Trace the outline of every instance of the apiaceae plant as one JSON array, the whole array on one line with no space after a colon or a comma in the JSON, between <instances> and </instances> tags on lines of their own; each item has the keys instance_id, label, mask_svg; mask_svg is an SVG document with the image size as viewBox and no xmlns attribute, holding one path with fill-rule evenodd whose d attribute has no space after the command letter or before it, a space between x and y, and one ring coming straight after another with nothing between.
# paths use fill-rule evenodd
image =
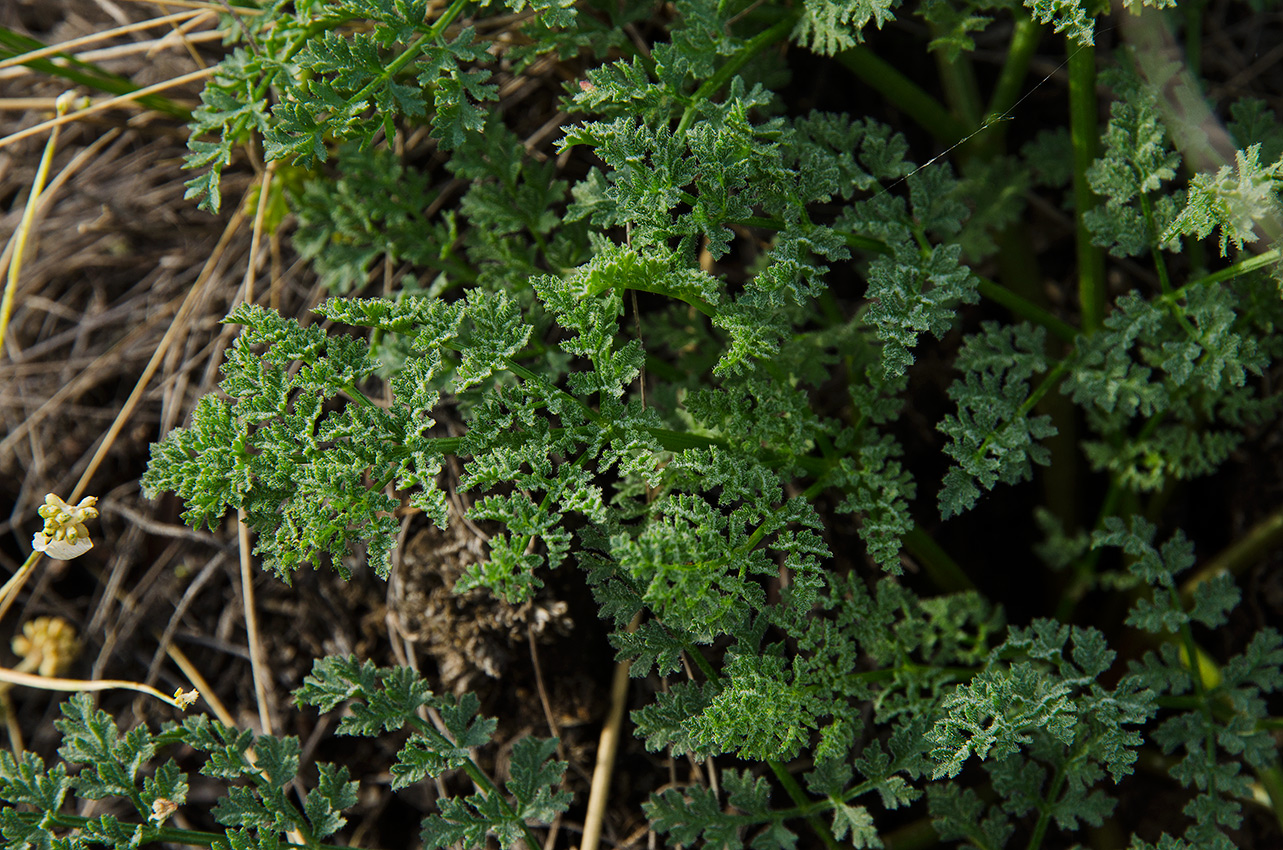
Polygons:
<instances>
[{"instance_id":1,"label":"apiaceae plant","mask_svg":"<svg viewBox=\"0 0 1283 850\"><path fill-rule=\"evenodd\" d=\"M875 0L470 3L417 0L232 0L224 20L232 50L208 85L191 127L190 196L215 211L222 172L248 141L294 175L295 246L336 296L316 309L330 329L253 305L237 306L220 389L154 447L144 490L180 496L188 523L216 527L231 509L243 511L264 566L288 583L299 568L347 570L353 552L387 578L402 511L450 523L442 465L460 458L469 519L494 527L486 556L459 583L520 604L560 570L582 570L632 676L672 676L672 684L630 717L648 751L712 761L720 782L657 791L643 807L651 828L672 848L1065 847L1201 850L1283 842L1283 780L1278 745L1283 636L1235 610L1260 545L1199 561L1171 506L1207 477L1226 474L1279 419L1280 248L1283 126L1264 100L1205 104L1197 68L1166 49L1177 23L1193 56L1200 15L1134 1L1114 19L1078 0L900 4ZM137 846L158 840L235 848L320 847L358 798L345 767L321 764L301 778L299 740L241 732L205 718L127 731L80 696L63 705L61 763L0 753L0 830L11 847ZM540 830L572 806L552 739L524 738L514 746L506 784L490 778L474 756L495 731L473 697L439 697L417 673L349 657L322 657L296 694L298 705L343 711L339 735L409 735L389 768L393 790L462 769L476 793L439 799L420 827L424 847L539 846ZM934 538L960 541L993 503L1044 538L996 572L1056 589L1056 600L1010 624L986 582ZM496 108L499 74L519 75L546 57L583 70L565 85L555 158L532 152ZM1048 43L1065 59L1069 108L1022 146L1010 141L1025 93L1043 80L1031 60ZM204 757L201 773L229 783L213 815L225 833L168 826L190 789L186 772L160 749L181 744ZM836 110L796 108L797 76L818 67L855 74L864 90ZM878 54L876 33L899 25L939 67L942 102L898 59ZM1141 765L1184 807L1153 825L1119 804ZM398 155L394 139L425 127L451 182ZM1029 232L1033 199L1064 229L1045 260ZM411 269L386 298L356 298L377 264ZM67 798L124 798L133 815L67 815ZM1224 117L1231 153L1212 164L1200 111ZM914 159L909 138L880 119L890 101L910 134L949 153ZM979 40L1003 56L995 75L979 72ZM443 410L464 422L461 435L437 426ZM1218 639L1235 616L1247 637ZM925 437L904 421L933 416ZM1116 614L1093 622L1088 599Z\"/></svg>"}]
</instances>

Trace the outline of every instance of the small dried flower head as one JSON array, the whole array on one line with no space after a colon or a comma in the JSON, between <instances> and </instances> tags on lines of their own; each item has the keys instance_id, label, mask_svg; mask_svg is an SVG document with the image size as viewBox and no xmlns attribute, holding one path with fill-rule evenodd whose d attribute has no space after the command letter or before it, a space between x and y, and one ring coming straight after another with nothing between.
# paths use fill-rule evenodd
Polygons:
<instances>
[{"instance_id":1,"label":"small dried flower head","mask_svg":"<svg viewBox=\"0 0 1283 850\"><path fill-rule=\"evenodd\" d=\"M70 560L88 551L94 546L84 522L97 518L99 514L96 508L96 497L86 497L76 506L69 505L54 494L47 494L44 504L38 509L38 513L45 521L43 530L34 535L32 543L33 550L44 552L49 557L61 560Z\"/></svg>"},{"instance_id":2,"label":"small dried flower head","mask_svg":"<svg viewBox=\"0 0 1283 850\"><path fill-rule=\"evenodd\" d=\"M19 667L25 671L34 671L42 676L51 677L56 676L68 668L79 653L81 647L73 626L64 619L56 617L38 617L24 624L21 634L15 637L11 644L13 652L23 660Z\"/></svg>"},{"instance_id":3,"label":"small dried flower head","mask_svg":"<svg viewBox=\"0 0 1283 850\"><path fill-rule=\"evenodd\" d=\"M161 797L154 800L152 806L152 810L149 820L156 825L162 825L168 817L176 811L178 807L174 801Z\"/></svg>"},{"instance_id":4,"label":"small dried flower head","mask_svg":"<svg viewBox=\"0 0 1283 850\"><path fill-rule=\"evenodd\" d=\"M196 690L184 691L182 688L177 688L173 696L174 702L184 711L198 699L200 693Z\"/></svg>"}]
</instances>

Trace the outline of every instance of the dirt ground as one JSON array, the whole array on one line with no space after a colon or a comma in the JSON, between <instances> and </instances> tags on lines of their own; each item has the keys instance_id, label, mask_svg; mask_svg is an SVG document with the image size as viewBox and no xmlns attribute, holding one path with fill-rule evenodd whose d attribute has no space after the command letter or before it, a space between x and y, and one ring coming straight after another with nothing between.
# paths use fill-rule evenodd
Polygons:
<instances>
[{"instance_id":1,"label":"dirt ground","mask_svg":"<svg viewBox=\"0 0 1283 850\"><path fill-rule=\"evenodd\" d=\"M394 582L384 583L361 568L347 584L331 574L299 573L292 588L252 566L253 606L266 676L255 687L245 613L242 552L233 517L219 529L194 531L181 524L177 500L147 501L138 487L152 441L184 421L197 400L216 385L222 354L235 333L218 322L247 293L299 318L324 297L311 274L296 261L285 233L257 238L242 201L261 165L245 157L226 172L222 215L205 214L183 199L185 132L174 117L125 106L65 126L57 143L47 194L26 253L0 374L0 566L5 576L17 570L39 525L35 512L47 493L97 495L101 512L92 553L72 562L43 561L0 631L0 664L13 666L7 638L20 624L40 616L60 616L77 627L83 649L66 676L141 680L166 692L193 687L192 670L237 724L301 737L305 757L346 763L364 790L342 839L355 846L401 848L415 843L418 819L429 810L432 788L391 796L386 772L396 742L352 741L331 736L334 720L295 709L289 696L321 655L354 652L381 664L415 664L441 690L474 688L506 743L523 734L560 734L575 804L558 827L557 848L576 845L615 664L580 578L567 569L535 602L515 611L478 596L460 599L446 592L457 572L480 552L480 531L457 525L447 536L408 516ZM164 25L87 47L93 61L144 86L171 79L216 62L220 42L195 34L211 28L208 20L182 39ZM140 0L0 0L0 25L54 43L160 15L166 10ZM639 803L662 782L690 782L703 768L650 755L625 731L604 831L606 843L621 847L645 847L650 839ZM0 138L44 120L64 84L24 68L0 68ZM16 231L48 133L0 147L0 237ZM1216 483L1226 490L1231 524L1245 528L1265 510L1251 501L1279 499L1283 438L1275 434L1255 475ZM14 726L27 747L49 756L57 746L57 694L18 689L11 692ZM171 720L174 713L158 702L112 692L99 701L125 724ZM1216 53L1216 62L1238 49L1243 73L1278 73L1279 46L1239 41ZM1269 620L1283 609L1279 580L1256 580L1255 619ZM169 97L194 107L200 83L166 91ZM629 707L644 704L656 683L634 682ZM176 825L207 829L213 823L190 814ZM196 785L190 799L198 804L213 791ZM548 92L559 86L558 69L548 68ZM532 128L554 114L531 115ZM86 488L76 487L92 466Z\"/></svg>"}]
</instances>

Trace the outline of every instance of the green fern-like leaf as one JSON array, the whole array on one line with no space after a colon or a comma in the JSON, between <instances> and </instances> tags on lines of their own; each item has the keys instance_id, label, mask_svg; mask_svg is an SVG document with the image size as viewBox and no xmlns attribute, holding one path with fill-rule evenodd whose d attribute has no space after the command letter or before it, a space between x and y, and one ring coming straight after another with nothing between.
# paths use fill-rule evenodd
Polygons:
<instances>
[{"instance_id":1,"label":"green fern-like leaf","mask_svg":"<svg viewBox=\"0 0 1283 850\"><path fill-rule=\"evenodd\" d=\"M795 27L793 37L822 55L832 55L854 46L863 41L862 30L871 22L880 30L884 23L894 18L893 9L898 3L894 0L807 0L803 7L803 13Z\"/></svg>"},{"instance_id":2,"label":"green fern-like leaf","mask_svg":"<svg viewBox=\"0 0 1283 850\"><path fill-rule=\"evenodd\" d=\"M957 690L941 705L944 715L929 732L937 765L934 776L955 776L971 755L1002 761L1039 739L1082 754L1109 770L1116 780L1130 772L1140 735L1122 727L1142 723L1152 712L1152 693L1142 689L1137 679L1124 680L1110 693L1093 681L1112 665L1113 653L1106 649L1100 632L1066 627L1048 620L1038 620L1028 629L1013 629L1006 643L994 651L993 660L982 673ZM996 661L1000 657L1019 653L1029 660L1010 663ZM1090 769L1084 761L1079 769Z\"/></svg>"},{"instance_id":3,"label":"green fern-like leaf","mask_svg":"<svg viewBox=\"0 0 1283 850\"><path fill-rule=\"evenodd\" d=\"M1194 177L1187 194L1185 206L1171 223L1165 238L1175 234L1192 235L1199 239L1205 238L1214 230L1218 230L1220 254L1225 257L1230 242L1238 250L1260 238L1257 232L1258 223L1265 221L1277 230L1281 208L1278 193L1283 181L1283 158L1264 166L1259 161L1261 145L1256 144L1235 152L1235 167L1223 166L1215 175L1199 174Z\"/></svg>"},{"instance_id":4,"label":"green fern-like leaf","mask_svg":"<svg viewBox=\"0 0 1283 850\"><path fill-rule=\"evenodd\" d=\"M1093 244L1108 248L1115 256L1134 256L1157 246L1174 247L1168 225L1176 214L1177 202L1170 194L1159 193L1161 188L1175 177L1181 159L1172 149L1160 113L1157 94L1128 70L1120 69L1114 76L1115 86L1126 99L1111 103L1111 118L1104 137L1105 153L1087 170L1087 177L1093 191L1107 199L1105 206L1086 211L1083 217L1093 234Z\"/></svg>"},{"instance_id":5,"label":"green fern-like leaf","mask_svg":"<svg viewBox=\"0 0 1283 850\"><path fill-rule=\"evenodd\" d=\"M979 495L979 488L991 491L997 482L1012 483L1031 478L1031 462L1046 465L1050 460L1050 452L1038 442L1057 433L1048 416L1030 416L1034 396L1030 382L1034 375L1048 371L1044 330L1026 324L1004 327L988 322L982 333L968 338L959 352L956 365L965 375L951 386L948 394L958 405L958 414L946 416L937 427L951 439L944 451L958 463L947 473L939 499L942 517L948 518L973 506Z\"/></svg>"},{"instance_id":6,"label":"green fern-like leaf","mask_svg":"<svg viewBox=\"0 0 1283 850\"><path fill-rule=\"evenodd\" d=\"M1188 623L1194 619L1210 625L1224 622L1224 615L1238 600L1237 588L1225 580L1205 582L1196 591L1192 608L1185 608L1175 587L1175 576L1194 564L1193 548L1180 533L1159 547L1154 545L1155 526L1138 517L1127 523L1111 517L1093 539L1096 546L1118 547L1133 558L1131 569L1153 588L1153 600L1141 598L1133 609L1128 622L1153 633L1179 633L1179 642L1169 642L1132 665L1132 676L1158 695L1189 696L1194 708L1170 712L1153 736L1165 753L1182 752L1171 775L1195 794L1183 810L1192 819L1184 839L1199 847L1233 847L1226 830L1237 828L1242 819L1241 802L1252 798L1251 782L1243 772L1243 762L1259 769L1276 763L1277 749L1260 722L1265 715L1266 695L1283 690L1283 638L1275 628L1258 631L1242 653L1230 659L1219 672L1212 672L1207 665L1187 661L1195 652ZM1230 710L1213 713L1213 704ZM1177 841L1163 837L1171 846L1181 846Z\"/></svg>"},{"instance_id":7,"label":"green fern-like leaf","mask_svg":"<svg viewBox=\"0 0 1283 850\"><path fill-rule=\"evenodd\" d=\"M883 368L887 376L901 373L915 361L911 352L921 334L928 332L940 339L952 327L956 306L961 303L974 303L977 299L975 279L967 268L959 263L961 250L957 245L936 246L927 256L904 253L893 258L877 258L870 267L867 296L873 304L866 316L883 342Z\"/></svg>"}]
</instances>

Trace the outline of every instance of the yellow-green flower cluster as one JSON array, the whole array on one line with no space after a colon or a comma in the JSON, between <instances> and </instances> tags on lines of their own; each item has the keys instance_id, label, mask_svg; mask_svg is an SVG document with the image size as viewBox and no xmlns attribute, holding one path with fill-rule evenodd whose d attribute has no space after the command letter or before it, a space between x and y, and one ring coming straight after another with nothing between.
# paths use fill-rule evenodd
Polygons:
<instances>
[{"instance_id":1,"label":"yellow-green flower cluster","mask_svg":"<svg viewBox=\"0 0 1283 850\"><path fill-rule=\"evenodd\" d=\"M23 672L34 671L42 676L49 677L57 676L71 665L81 648L75 629L70 623L59 617L38 617L24 624L21 634L13 639L11 647L15 654L23 659L18 669Z\"/></svg>"},{"instance_id":2,"label":"yellow-green flower cluster","mask_svg":"<svg viewBox=\"0 0 1283 850\"><path fill-rule=\"evenodd\" d=\"M97 518L100 512L95 508L97 497L86 497L76 506L69 505L54 494L47 494L44 504L37 511L45 521L43 530L34 535L32 545L34 550L44 552L47 556L61 560L70 560L86 552L94 546L84 522Z\"/></svg>"}]
</instances>

